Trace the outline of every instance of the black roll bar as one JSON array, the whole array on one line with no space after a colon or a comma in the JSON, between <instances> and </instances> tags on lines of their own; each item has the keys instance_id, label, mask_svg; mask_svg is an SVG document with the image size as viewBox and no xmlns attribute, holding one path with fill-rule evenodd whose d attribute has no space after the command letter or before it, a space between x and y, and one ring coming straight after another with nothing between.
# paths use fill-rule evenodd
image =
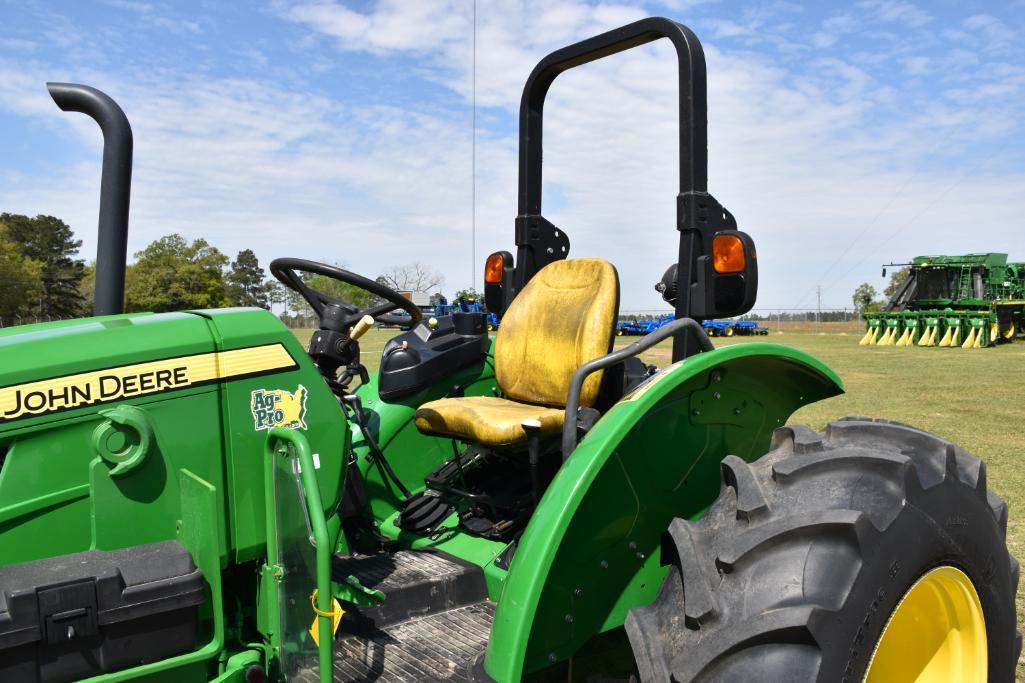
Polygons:
<instances>
[{"instance_id":1,"label":"black roll bar","mask_svg":"<svg viewBox=\"0 0 1025 683\"><path fill-rule=\"evenodd\" d=\"M78 84L49 82L46 87L60 110L83 113L91 117L100 126L104 139L98 230L94 315L111 315L123 312L133 148L133 137L130 124L122 109L113 99L95 88Z\"/></svg>"},{"instance_id":2,"label":"black roll bar","mask_svg":"<svg viewBox=\"0 0 1025 683\"><path fill-rule=\"evenodd\" d=\"M654 17L638 21L552 52L536 65L525 84L520 109L518 212L516 227L517 261L513 297L541 267L568 254L568 239L541 216L543 112L547 92L557 76L570 69L662 38L668 39L675 47L678 61L679 97L679 194L677 204L677 228L680 233L677 276L679 284L675 312L676 319L691 318L691 288L696 260L701 253L703 235L720 220L731 220L707 194L707 91L705 58L700 41L688 27L663 17ZM674 341L673 360L679 360L695 350L688 348L688 334L678 334Z\"/></svg>"},{"instance_id":3,"label":"black roll bar","mask_svg":"<svg viewBox=\"0 0 1025 683\"><path fill-rule=\"evenodd\" d=\"M542 194L542 153L543 107L548 90L558 75L575 67L663 38L669 39L676 49L679 66L680 192L707 190L707 121L706 70L703 50L697 36L687 27L662 16L644 19L557 50L544 58L535 66L524 87L520 105L519 192L518 211L520 215L540 215Z\"/></svg>"}]
</instances>

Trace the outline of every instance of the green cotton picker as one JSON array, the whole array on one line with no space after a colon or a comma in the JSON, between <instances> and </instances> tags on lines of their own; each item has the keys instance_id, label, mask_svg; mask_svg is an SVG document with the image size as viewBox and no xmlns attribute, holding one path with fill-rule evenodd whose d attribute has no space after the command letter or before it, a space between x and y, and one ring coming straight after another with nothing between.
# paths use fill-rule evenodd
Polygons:
<instances>
[{"instance_id":1,"label":"green cotton picker","mask_svg":"<svg viewBox=\"0 0 1025 683\"><path fill-rule=\"evenodd\" d=\"M981 348L1014 340L1025 326L1025 263L1008 263L1006 253L979 253L960 256L918 256L909 264L889 264L894 265L910 265L910 275L900 286L881 312L863 313L868 328L859 345Z\"/></svg>"}]
</instances>

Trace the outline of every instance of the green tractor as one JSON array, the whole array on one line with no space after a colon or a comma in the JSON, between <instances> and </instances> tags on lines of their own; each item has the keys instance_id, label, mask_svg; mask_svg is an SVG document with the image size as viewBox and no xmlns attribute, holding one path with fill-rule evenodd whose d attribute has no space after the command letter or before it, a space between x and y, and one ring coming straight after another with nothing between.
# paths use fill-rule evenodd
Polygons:
<instances>
[{"instance_id":1,"label":"green tractor","mask_svg":"<svg viewBox=\"0 0 1025 683\"><path fill-rule=\"evenodd\" d=\"M909 266L910 272L881 312L863 313L867 329L859 344L863 346L873 345L906 347L981 348L1012 341L1025 330L1025 263L1008 263L1006 253L980 253L961 256L920 256L905 264L888 264L882 269L885 276L887 266Z\"/></svg>"},{"instance_id":2,"label":"green tractor","mask_svg":"<svg viewBox=\"0 0 1025 683\"><path fill-rule=\"evenodd\" d=\"M21 682L500 681L536 680L981 682L1012 681L1020 647L1014 611L1019 566L1006 549L1007 506L988 489L984 463L940 437L894 422L853 417L833 422L821 433L785 424L795 409L843 392L840 378L820 361L792 348L766 343L713 348L699 321L741 315L754 304L758 270L752 241L707 190L706 77L702 46L689 28L652 17L569 46L546 56L531 73L522 97L516 253L495 252L485 267L485 300L503 322L492 340L482 313L458 312L429 320L398 292L339 268L297 259L273 261L272 274L307 298L321 321L306 350L273 314L252 308L124 315L122 307L131 153L129 124L113 100L85 86L50 85L60 107L92 115L105 133L95 317L0 330L0 680ZM659 287L676 320L623 349L612 351L620 287L615 267L602 259L569 259L569 238L541 215L542 111L547 91L560 72L664 37L673 43L679 60L680 173L678 258ZM375 322L390 323L400 309L415 323L386 344L377 374L363 368L359 339ZM309 288L304 272L334 278L374 293L380 303L364 310ZM671 337L674 361L660 370L640 362L639 353Z\"/></svg>"}]
</instances>

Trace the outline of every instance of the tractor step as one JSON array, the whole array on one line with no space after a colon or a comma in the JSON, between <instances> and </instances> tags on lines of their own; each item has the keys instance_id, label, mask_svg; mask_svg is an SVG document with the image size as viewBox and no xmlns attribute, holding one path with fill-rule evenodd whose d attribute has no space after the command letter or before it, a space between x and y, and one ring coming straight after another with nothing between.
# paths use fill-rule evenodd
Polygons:
<instances>
[{"instance_id":1,"label":"tractor step","mask_svg":"<svg viewBox=\"0 0 1025 683\"><path fill-rule=\"evenodd\" d=\"M437 614L483 601L488 597L483 571L480 567L441 552L425 550L421 551L403 551L365 556L335 556L332 568L333 579L339 582L350 576L355 576L364 587L385 592L385 602L372 606L346 605L340 632L368 634L414 618Z\"/></svg>"},{"instance_id":2,"label":"tractor step","mask_svg":"<svg viewBox=\"0 0 1025 683\"><path fill-rule=\"evenodd\" d=\"M339 638L334 645L333 681L372 681L379 683L446 681L465 683L482 680L482 661L493 621L495 605L486 601L406 621L373 633ZM319 683L319 669L315 666L302 672L291 680L301 683Z\"/></svg>"}]
</instances>

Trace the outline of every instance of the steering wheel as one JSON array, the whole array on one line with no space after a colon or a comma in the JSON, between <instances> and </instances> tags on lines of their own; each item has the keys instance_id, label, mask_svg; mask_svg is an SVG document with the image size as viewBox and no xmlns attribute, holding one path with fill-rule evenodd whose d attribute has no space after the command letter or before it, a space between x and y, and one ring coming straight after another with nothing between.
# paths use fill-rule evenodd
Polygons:
<instances>
[{"instance_id":1,"label":"steering wheel","mask_svg":"<svg viewBox=\"0 0 1025 683\"><path fill-rule=\"evenodd\" d=\"M338 267L298 258L280 258L270 262L270 270L273 276L283 284L301 295L319 316L321 328L343 332L365 316L369 316L376 321L390 325L410 325L410 318L386 314L397 309L405 310L410 316L414 325L422 319L422 312L412 301L385 285ZM298 272L324 276L356 287L385 300L382 304L363 310L353 304L344 302L308 286Z\"/></svg>"}]
</instances>

